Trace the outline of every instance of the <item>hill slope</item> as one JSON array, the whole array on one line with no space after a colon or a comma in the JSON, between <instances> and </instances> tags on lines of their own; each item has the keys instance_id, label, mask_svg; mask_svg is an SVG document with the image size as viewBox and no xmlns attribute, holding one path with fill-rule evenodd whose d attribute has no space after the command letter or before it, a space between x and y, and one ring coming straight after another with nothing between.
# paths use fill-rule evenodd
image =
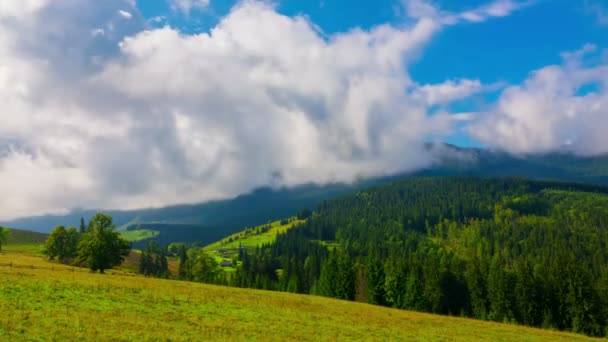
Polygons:
<instances>
[{"instance_id":1,"label":"hill slope","mask_svg":"<svg viewBox=\"0 0 608 342\"><path fill-rule=\"evenodd\" d=\"M458 318L416 313L318 297L232 288L124 275L104 275L70 271L66 268L44 269L13 268L0 266L0 327L0 340L136 340L140 341L159 340L258 340L262 341L355 340L435 340L468 341L475 340L520 341L592 341L585 336ZM0 265L14 260L16 256L10 253L0 254Z\"/></svg>"},{"instance_id":2,"label":"hill slope","mask_svg":"<svg viewBox=\"0 0 608 342\"><path fill-rule=\"evenodd\" d=\"M242 265L234 275L234 285L322 295L435 313L451 314L582 332L595 336L605 336L608 332L608 207L608 188L594 185L513 179L430 177L406 179L364 190L323 203L308 221L277 237L273 244L260 248L255 255L241 255Z\"/></svg>"},{"instance_id":3,"label":"hill slope","mask_svg":"<svg viewBox=\"0 0 608 342\"><path fill-rule=\"evenodd\" d=\"M11 229L9 238L8 243L12 245L38 245L44 243L48 237L48 235L43 233L29 231L25 230Z\"/></svg>"}]
</instances>

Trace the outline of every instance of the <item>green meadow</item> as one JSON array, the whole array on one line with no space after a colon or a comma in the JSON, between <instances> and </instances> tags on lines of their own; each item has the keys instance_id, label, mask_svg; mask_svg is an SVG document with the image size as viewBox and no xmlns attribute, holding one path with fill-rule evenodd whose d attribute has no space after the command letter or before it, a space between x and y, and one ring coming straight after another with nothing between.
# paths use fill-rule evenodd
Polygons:
<instances>
[{"instance_id":1,"label":"green meadow","mask_svg":"<svg viewBox=\"0 0 608 342\"><path fill-rule=\"evenodd\" d=\"M297 225L306 222L293 217L288 219L276 221L251 228L247 228L242 231L229 236L205 247L204 250L209 252L224 248L225 249L232 249L240 247L251 248L253 249L260 246L274 242L278 234L283 233Z\"/></svg>"},{"instance_id":2,"label":"green meadow","mask_svg":"<svg viewBox=\"0 0 608 342\"><path fill-rule=\"evenodd\" d=\"M198 340L257 341L334 341L338 340L419 341L593 341L584 336L512 325L404 311L358 303L311 296L207 285L203 284L143 277L124 270L113 270L104 275L90 272L83 269L51 262L19 245L9 245L0 255L0 265L5 265L12 262L13 267L0 266L0 334L2 341L130 341L194 341Z\"/></svg>"}]
</instances>

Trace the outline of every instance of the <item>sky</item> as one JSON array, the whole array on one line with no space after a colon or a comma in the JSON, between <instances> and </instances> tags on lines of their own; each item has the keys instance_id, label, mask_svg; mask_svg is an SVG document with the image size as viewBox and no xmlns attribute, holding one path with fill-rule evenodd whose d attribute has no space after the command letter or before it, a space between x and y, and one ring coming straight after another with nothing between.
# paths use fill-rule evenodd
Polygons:
<instances>
[{"instance_id":1,"label":"sky","mask_svg":"<svg viewBox=\"0 0 608 342\"><path fill-rule=\"evenodd\" d=\"M0 210L0 220L51 213L65 213L74 208L129 209L187 203L232 197L261 186L291 186L307 183L349 182L357 179L415 170L434 164L437 155L424 144L438 142L495 149L522 156L560 151L590 156L608 153L608 4L603 0L375 0L264 1L256 0L4 0L0 2Z\"/></svg>"}]
</instances>

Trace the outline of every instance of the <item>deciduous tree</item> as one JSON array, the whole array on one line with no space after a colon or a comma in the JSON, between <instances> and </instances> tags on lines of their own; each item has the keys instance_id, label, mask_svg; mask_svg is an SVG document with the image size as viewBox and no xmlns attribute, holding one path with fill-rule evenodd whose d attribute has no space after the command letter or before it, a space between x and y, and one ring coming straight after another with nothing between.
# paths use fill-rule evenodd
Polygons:
<instances>
[{"instance_id":1,"label":"deciduous tree","mask_svg":"<svg viewBox=\"0 0 608 342\"><path fill-rule=\"evenodd\" d=\"M93 271L99 271L103 274L105 270L121 264L130 251L131 247L130 243L122 238L119 233L115 231L115 227L111 216L100 213L94 216L90 222L88 231L82 235L78 248L78 257L83 262Z\"/></svg>"}]
</instances>

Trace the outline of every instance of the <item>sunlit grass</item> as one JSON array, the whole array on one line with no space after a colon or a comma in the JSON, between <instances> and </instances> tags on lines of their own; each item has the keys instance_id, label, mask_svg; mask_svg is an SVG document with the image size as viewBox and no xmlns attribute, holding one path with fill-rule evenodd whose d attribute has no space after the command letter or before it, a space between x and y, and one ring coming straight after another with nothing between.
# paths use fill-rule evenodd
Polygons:
<instances>
[{"instance_id":1,"label":"sunlit grass","mask_svg":"<svg viewBox=\"0 0 608 342\"><path fill-rule=\"evenodd\" d=\"M297 225L306 222L303 220L298 220L295 218L291 218L287 224L281 224L281 221L276 221L268 224L246 229L243 231L236 233L210 245L204 247L204 250L209 251L213 251L222 248L230 249L231 248L237 248L240 246L248 248L253 248L262 246L264 244L275 242L277 234L283 233ZM268 225L271 227L264 233L263 228Z\"/></svg>"},{"instance_id":2,"label":"sunlit grass","mask_svg":"<svg viewBox=\"0 0 608 342\"><path fill-rule=\"evenodd\" d=\"M471 341L476 340L511 341L585 341L592 340L583 336L496 323L410 312L356 303L311 296L224 287L136 276L117 271L102 275L49 262L40 257L9 251L0 255L0 263L29 264L43 269L0 267L0 340L47 340L51 341L96 340L112 341L131 340L143 341L250 340L256 341L365 340Z\"/></svg>"}]
</instances>

